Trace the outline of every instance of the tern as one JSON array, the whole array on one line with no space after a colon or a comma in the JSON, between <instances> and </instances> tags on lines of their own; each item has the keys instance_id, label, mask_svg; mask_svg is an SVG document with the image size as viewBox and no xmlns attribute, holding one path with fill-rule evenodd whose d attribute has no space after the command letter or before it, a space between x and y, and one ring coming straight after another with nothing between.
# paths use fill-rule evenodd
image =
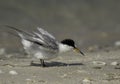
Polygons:
<instances>
[{"instance_id":1,"label":"tern","mask_svg":"<svg viewBox=\"0 0 120 84\"><path fill-rule=\"evenodd\" d=\"M61 53L67 52L72 50L76 51L80 53L84 56L84 53L78 48L77 47L74 41L75 40L69 39L65 39L60 42L58 42L54 36L45 30L41 28L37 27L37 31L36 32L32 32L32 33L24 31L14 27L6 25L6 27L7 27L16 31L18 35L21 39L21 44L22 42L23 47L27 53L28 54L35 57L36 58L40 60L42 68L43 67L47 66L46 65L44 61L45 60L52 59L56 57Z\"/></svg>"}]
</instances>

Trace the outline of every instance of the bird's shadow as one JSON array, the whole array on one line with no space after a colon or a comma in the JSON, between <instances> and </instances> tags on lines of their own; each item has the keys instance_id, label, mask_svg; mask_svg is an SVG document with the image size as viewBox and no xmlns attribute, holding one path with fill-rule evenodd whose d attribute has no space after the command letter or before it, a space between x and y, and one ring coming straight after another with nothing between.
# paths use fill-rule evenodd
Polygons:
<instances>
[{"instance_id":1,"label":"bird's shadow","mask_svg":"<svg viewBox=\"0 0 120 84\"><path fill-rule=\"evenodd\" d=\"M57 62L51 61L53 62L45 62L46 67L61 67L64 66L62 67L67 66L76 66L85 65L82 63L69 63ZM43 66L41 64L37 63L33 63L29 66L36 66L38 67Z\"/></svg>"}]
</instances>

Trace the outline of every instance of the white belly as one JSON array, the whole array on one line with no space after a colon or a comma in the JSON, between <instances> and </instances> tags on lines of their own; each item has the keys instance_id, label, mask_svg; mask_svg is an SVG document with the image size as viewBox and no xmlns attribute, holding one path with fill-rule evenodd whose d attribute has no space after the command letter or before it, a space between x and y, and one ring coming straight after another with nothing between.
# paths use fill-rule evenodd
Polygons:
<instances>
[{"instance_id":1,"label":"white belly","mask_svg":"<svg viewBox=\"0 0 120 84\"><path fill-rule=\"evenodd\" d=\"M24 48L28 54L29 54L33 57L37 58L38 59L51 59L57 57L58 55L57 56L58 51L56 50L57 51L52 51L38 45L30 42L26 40L22 40L22 45L23 43Z\"/></svg>"},{"instance_id":2,"label":"white belly","mask_svg":"<svg viewBox=\"0 0 120 84\"><path fill-rule=\"evenodd\" d=\"M38 59L52 59L58 56L56 53L49 53L47 52L45 53L38 52L33 55Z\"/></svg>"}]
</instances>

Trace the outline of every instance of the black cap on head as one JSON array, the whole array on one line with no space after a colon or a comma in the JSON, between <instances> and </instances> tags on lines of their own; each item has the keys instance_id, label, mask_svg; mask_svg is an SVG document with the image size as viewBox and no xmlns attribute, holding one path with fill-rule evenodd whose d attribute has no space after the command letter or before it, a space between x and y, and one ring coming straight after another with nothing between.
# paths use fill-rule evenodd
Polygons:
<instances>
[{"instance_id":1,"label":"black cap on head","mask_svg":"<svg viewBox=\"0 0 120 84\"><path fill-rule=\"evenodd\" d=\"M75 42L71 39L64 39L64 40L60 42L63 44L65 44L71 46L75 48Z\"/></svg>"},{"instance_id":2,"label":"black cap on head","mask_svg":"<svg viewBox=\"0 0 120 84\"><path fill-rule=\"evenodd\" d=\"M80 48L79 50L75 45L75 42L71 39L64 39L64 40L60 42L63 44L65 44L73 47L75 51L79 52L80 53L84 56L84 54L81 50L80 52Z\"/></svg>"}]
</instances>

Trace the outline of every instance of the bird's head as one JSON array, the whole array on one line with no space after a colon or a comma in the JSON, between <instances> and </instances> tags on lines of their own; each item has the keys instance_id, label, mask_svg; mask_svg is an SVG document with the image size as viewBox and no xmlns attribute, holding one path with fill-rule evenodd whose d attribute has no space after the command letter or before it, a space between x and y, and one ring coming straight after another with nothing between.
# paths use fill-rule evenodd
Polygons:
<instances>
[{"instance_id":1,"label":"bird's head","mask_svg":"<svg viewBox=\"0 0 120 84\"><path fill-rule=\"evenodd\" d=\"M65 40L61 41L61 43L71 48L75 51L82 54L84 57L84 53L78 48L77 47L75 43L72 39L63 39Z\"/></svg>"}]
</instances>

